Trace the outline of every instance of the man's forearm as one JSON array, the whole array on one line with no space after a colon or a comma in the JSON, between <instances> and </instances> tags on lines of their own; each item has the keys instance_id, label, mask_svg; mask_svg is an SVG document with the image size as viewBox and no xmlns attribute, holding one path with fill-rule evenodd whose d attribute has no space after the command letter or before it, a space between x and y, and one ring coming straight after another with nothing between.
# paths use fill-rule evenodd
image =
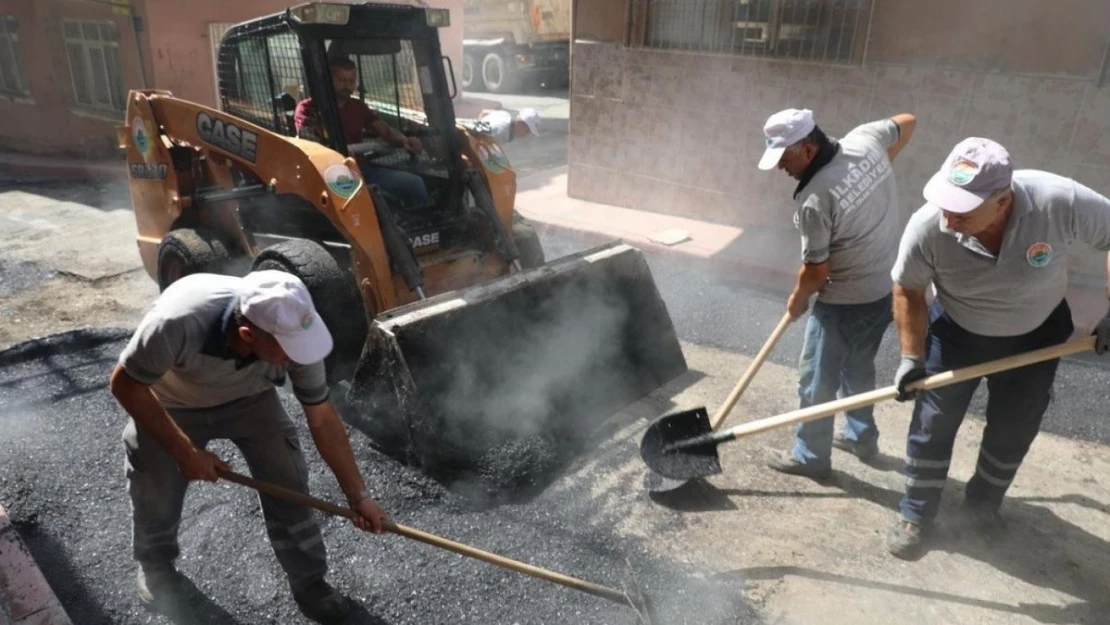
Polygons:
<instances>
[{"instance_id":1,"label":"man's forearm","mask_svg":"<svg viewBox=\"0 0 1110 625\"><path fill-rule=\"evenodd\" d=\"M177 461L196 449L193 442L167 413L148 386L135 381L118 366L110 379L110 390L122 406L135 421L137 426L144 430Z\"/></svg>"},{"instance_id":2,"label":"man's forearm","mask_svg":"<svg viewBox=\"0 0 1110 625\"><path fill-rule=\"evenodd\" d=\"M353 501L367 488L354 458L347 432L330 401L316 406L306 406L305 410L310 432L319 453L332 471L345 495Z\"/></svg>"},{"instance_id":3,"label":"man's forearm","mask_svg":"<svg viewBox=\"0 0 1110 625\"><path fill-rule=\"evenodd\" d=\"M804 263L799 271L794 291L796 297L804 299L807 299L822 289L828 279L829 271L827 263L814 264Z\"/></svg>"},{"instance_id":4,"label":"man's forearm","mask_svg":"<svg viewBox=\"0 0 1110 625\"><path fill-rule=\"evenodd\" d=\"M924 290L906 289L895 284L893 295L893 312L896 325L899 335L901 352L902 356L926 357L927 308Z\"/></svg>"},{"instance_id":5,"label":"man's forearm","mask_svg":"<svg viewBox=\"0 0 1110 625\"><path fill-rule=\"evenodd\" d=\"M372 128L377 135L395 147L400 147L404 145L405 139L404 135L387 124L379 120L372 123Z\"/></svg>"}]
</instances>

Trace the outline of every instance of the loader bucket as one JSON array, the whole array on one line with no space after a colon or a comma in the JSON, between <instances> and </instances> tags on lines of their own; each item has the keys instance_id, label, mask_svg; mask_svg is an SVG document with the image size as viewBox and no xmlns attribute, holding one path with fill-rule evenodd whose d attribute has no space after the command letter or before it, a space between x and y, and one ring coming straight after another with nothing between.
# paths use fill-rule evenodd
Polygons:
<instances>
[{"instance_id":1,"label":"loader bucket","mask_svg":"<svg viewBox=\"0 0 1110 625\"><path fill-rule=\"evenodd\" d=\"M542 488L612 414L688 370L670 317L640 250L617 242L554 260L544 266L405 306L378 317L373 323L345 400L351 407L353 425L368 434L377 448L421 469L439 481L475 490L485 496Z\"/></svg>"}]
</instances>

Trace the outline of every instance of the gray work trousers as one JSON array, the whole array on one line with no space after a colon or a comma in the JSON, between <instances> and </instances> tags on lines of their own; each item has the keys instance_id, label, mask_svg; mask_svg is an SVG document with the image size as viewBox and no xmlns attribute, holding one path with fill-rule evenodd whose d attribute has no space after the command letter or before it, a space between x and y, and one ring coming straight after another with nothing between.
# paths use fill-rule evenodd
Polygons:
<instances>
[{"instance_id":1,"label":"gray work trousers","mask_svg":"<svg viewBox=\"0 0 1110 625\"><path fill-rule=\"evenodd\" d=\"M200 449L213 439L229 439L240 449L253 477L304 493L308 492L307 468L294 425L282 406L275 389L213 408L168 410L171 417ZM180 473L175 461L148 433L137 428L132 418L123 432L133 525L132 545L134 558L143 566L173 562L180 553L177 535L188 481ZM260 494L259 499L272 549L287 576L292 591L297 592L326 575L326 551L321 532L309 508Z\"/></svg>"}]
</instances>

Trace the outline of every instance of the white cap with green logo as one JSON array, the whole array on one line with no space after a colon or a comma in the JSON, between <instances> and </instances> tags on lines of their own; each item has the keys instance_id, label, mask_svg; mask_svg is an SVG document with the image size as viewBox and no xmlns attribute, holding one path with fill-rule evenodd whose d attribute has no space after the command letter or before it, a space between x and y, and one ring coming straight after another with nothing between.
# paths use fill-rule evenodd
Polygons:
<instances>
[{"instance_id":1,"label":"white cap with green logo","mask_svg":"<svg viewBox=\"0 0 1110 625\"><path fill-rule=\"evenodd\" d=\"M292 274L277 270L261 270L249 273L243 277L237 293L239 312L259 328L273 336L293 362L303 365L313 364L322 360L333 350L333 338L314 306L312 298L303 282Z\"/></svg>"}]
</instances>

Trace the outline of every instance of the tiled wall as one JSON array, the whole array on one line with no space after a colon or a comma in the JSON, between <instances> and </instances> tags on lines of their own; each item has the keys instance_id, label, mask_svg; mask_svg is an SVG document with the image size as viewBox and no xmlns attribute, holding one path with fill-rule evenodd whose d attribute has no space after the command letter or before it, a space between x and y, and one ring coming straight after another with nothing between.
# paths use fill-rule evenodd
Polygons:
<instances>
[{"instance_id":1,"label":"tiled wall","mask_svg":"<svg viewBox=\"0 0 1110 625\"><path fill-rule=\"evenodd\" d=\"M780 172L761 172L755 167L763 148L762 126L767 116L785 107L812 108L819 124L836 137L858 124L902 112L914 112L919 122L912 143L896 158L895 167L904 219L922 204L921 189L955 143L967 136L987 136L1008 147L1018 168L1037 168L1068 175L1110 196L1110 87L1100 89L1091 81L1005 75L887 65L854 68L788 63L723 56L625 48L619 44L579 41L575 43L571 111L569 194L576 198L742 226L782 227L793 232L791 195L795 182ZM1105 282L1105 256L1085 248L1073 255L1072 269L1077 278Z\"/></svg>"}]
</instances>

